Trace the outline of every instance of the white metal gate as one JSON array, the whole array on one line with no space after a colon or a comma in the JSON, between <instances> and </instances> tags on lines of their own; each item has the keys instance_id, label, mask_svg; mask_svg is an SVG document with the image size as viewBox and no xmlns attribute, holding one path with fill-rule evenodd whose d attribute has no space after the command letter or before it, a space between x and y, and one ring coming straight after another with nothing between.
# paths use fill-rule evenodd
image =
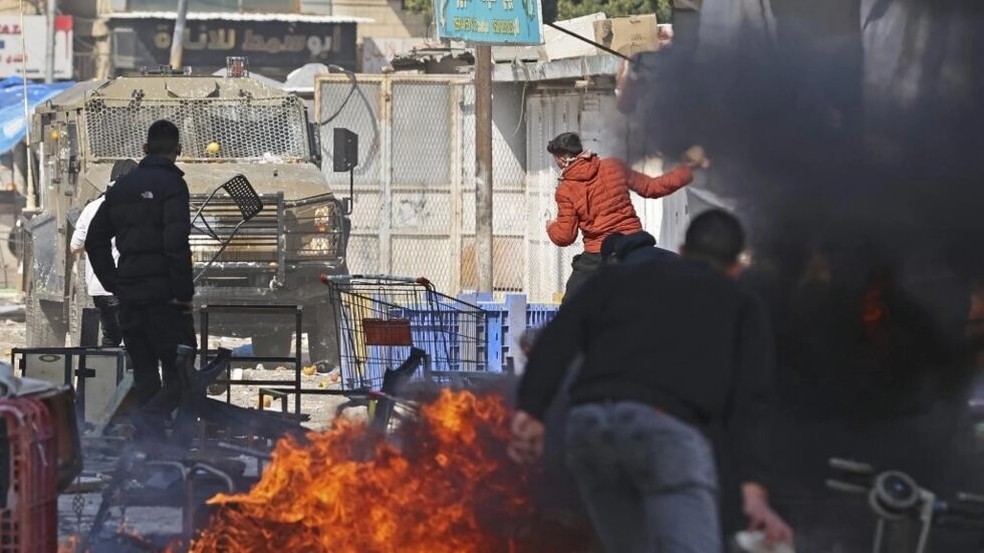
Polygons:
<instances>
[{"instance_id":1,"label":"white metal gate","mask_svg":"<svg viewBox=\"0 0 984 553\"><path fill-rule=\"evenodd\" d=\"M344 76L326 76L317 81L316 116L321 123L326 175L336 194L348 189L348 174L331 173L332 128L346 127L360 134L360 164L355 173L355 195L352 236L348 249L349 269L352 273L426 276L441 290L453 293L476 288L474 257L475 212L474 163L474 93L470 77L360 75L356 84ZM496 118L493 145L495 185L494 200L494 285L497 292L519 292L523 290L523 267L525 164L525 126L520 133L512 132L520 126L510 112L519 110L519 103L510 106L508 90L495 109L505 115Z\"/></svg>"},{"instance_id":2,"label":"white metal gate","mask_svg":"<svg viewBox=\"0 0 984 553\"><path fill-rule=\"evenodd\" d=\"M474 94L471 77L443 76L359 75L356 84L344 75L321 77L316 84L316 115L321 123L326 175L335 193L346 194L349 175L331 172L332 128L346 127L360 134L360 164L356 171L352 236L347 253L351 273L425 276L450 295L477 288L474 256L475 214ZM554 196L558 172L545 144L562 131L580 132L586 147L604 156L633 157L629 149L641 147L633 123L617 112L612 91L532 90L521 85L496 85L493 101L493 132L494 228L493 259L495 292L524 292L532 303L557 301L569 274L572 257L581 251L580 243L560 249L548 240L544 224L556 215ZM681 193L668 205L659 200L634 199L645 228L658 237L670 222L675 228L686 215L686 198ZM659 174L662 164L656 159L636 167L650 174Z\"/></svg>"}]
</instances>

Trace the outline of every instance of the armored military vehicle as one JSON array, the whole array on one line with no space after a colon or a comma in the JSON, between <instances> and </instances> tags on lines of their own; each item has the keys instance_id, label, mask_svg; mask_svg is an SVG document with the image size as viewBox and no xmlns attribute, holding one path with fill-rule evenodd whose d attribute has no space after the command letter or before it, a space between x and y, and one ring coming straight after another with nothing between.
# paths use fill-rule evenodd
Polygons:
<instances>
[{"instance_id":1,"label":"armored military vehicle","mask_svg":"<svg viewBox=\"0 0 984 553\"><path fill-rule=\"evenodd\" d=\"M245 77L198 76L164 70L152 74L79 84L38 107L33 120L40 211L25 225L27 234L25 284L28 318L27 339L30 347L64 345L68 334L74 344L78 339L82 308L91 304L84 285L84 264L75 262L68 246L76 219L83 206L106 190L112 165L120 159L142 159L147 128L156 120L168 119L180 128L183 152L177 163L190 189L192 214L199 211L209 194L238 173L245 176L262 198L264 210L244 225L197 283L196 304L255 303L303 306L303 319L312 361L335 360L332 311L318 274L344 274L349 225L347 203L333 195L320 169L320 127L309 120L303 99ZM260 320L247 315L236 320L216 320L218 335L251 337L257 355L285 355L290 346L295 321ZM202 210L200 220L221 239L243 220L235 204L219 192ZM208 265L224 245L215 236L192 229L191 244L196 274Z\"/></svg>"}]
</instances>

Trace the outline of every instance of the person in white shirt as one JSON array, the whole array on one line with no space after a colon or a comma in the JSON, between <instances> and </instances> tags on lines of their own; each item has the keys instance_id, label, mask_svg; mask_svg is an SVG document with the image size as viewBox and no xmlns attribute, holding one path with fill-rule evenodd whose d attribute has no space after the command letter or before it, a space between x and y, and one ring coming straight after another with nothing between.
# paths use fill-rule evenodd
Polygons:
<instances>
[{"instance_id":1,"label":"person in white shirt","mask_svg":"<svg viewBox=\"0 0 984 553\"><path fill-rule=\"evenodd\" d=\"M84 252L87 233L89 225L104 200L104 195L101 195L85 206L76 223L70 246L72 253L81 253L85 260L85 277L87 290L100 314L102 336L100 345L104 347L118 347L122 344L123 338L119 320L119 300L105 289L97 278L87 257ZM116 161L111 171L109 187L119 178L137 167L137 163L130 159ZM118 262L120 253L113 247L114 260Z\"/></svg>"}]
</instances>

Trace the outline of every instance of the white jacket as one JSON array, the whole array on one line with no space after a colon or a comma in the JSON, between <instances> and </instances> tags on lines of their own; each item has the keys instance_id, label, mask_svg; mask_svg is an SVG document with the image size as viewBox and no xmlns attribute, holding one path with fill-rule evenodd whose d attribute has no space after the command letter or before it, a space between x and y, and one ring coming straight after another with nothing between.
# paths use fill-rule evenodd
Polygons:
<instances>
[{"instance_id":1,"label":"white jacket","mask_svg":"<svg viewBox=\"0 0 984 553\"><path fill-rule=\"evenodd\" d=\"M104 200L104 196L100 196L85 206L78 219L75 226L75 230L72 236L70 247L73 251L84 247L86 237L88 228L93 218ZM83 257L85 257L85 277L87 289L90 296L110 296L111 294L105 290L100 282L96 277L87 256L83 252ZM115 247L115 238L113 241L113 251L114 261L118 263L120 254Z\"/></svg>"}]
</instances>

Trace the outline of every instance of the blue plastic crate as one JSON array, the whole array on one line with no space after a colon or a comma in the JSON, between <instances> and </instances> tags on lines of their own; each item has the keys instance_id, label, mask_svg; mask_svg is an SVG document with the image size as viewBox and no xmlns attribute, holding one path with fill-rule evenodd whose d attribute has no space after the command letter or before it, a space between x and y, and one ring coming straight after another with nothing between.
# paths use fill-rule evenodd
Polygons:
<instances>
[{"instance_id":1,"label":"blue plastic crate","mask_svg":"<svg viewBox=\"0 0 984 553\"><path fill-rule=\"evenodd\" d=\"M519 338L527 329L540 327L548 323L555 315L560 306L549 304L526 304L524 296L517 295L508 297L505 302L477 301L476 304L486 312L485 339L485 359L487 363L485 370L493 372L503 372L507 370L514 359L513 344L518 344ZM464 301L476 301L475 296L467 296Z\"/></svg>"}]
</instances>

